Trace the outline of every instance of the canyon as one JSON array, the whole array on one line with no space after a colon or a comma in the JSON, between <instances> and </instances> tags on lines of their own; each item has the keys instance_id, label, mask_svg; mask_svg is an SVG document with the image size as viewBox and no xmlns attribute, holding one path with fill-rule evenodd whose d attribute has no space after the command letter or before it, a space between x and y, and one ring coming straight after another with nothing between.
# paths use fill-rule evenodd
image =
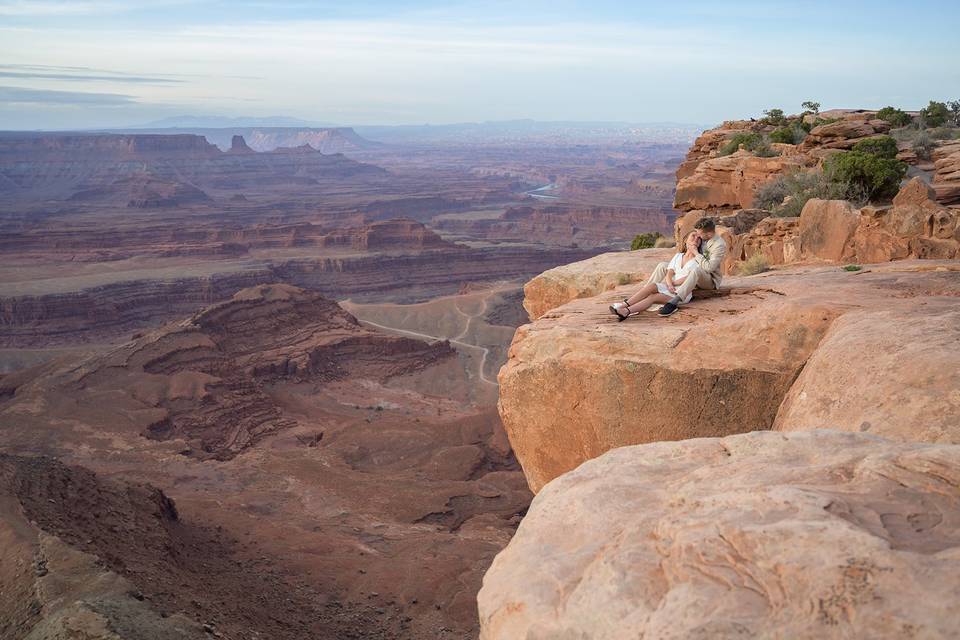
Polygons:
<instances>
[{"instance_id":1,"label":"canyon","mask_svg":"<svg viewBox=\"0 0 960 640\"><path fill-rule=\"evenodd\" d=\"M0 638L397 638L476 638L476 598L483 572L512 536L532 496L496 412L497 374L517 325L524 323L521 284L541 271L627 245L637 233L672 229L672 165L687 143L626 141L626 133L592 144L547 140L485 142L404 137L383 144L346 129L232 129L0 134L0 548ZM554 182L548 201L527 194Z\"/></svg>"},{"instance_id":2,"label":"canyon","mask_svg":"<svg viewBox=\"0 0 960 640\"><path fill-rule=\"evenodd\" d=\"M954 631L960 475L958 328L960 213L952 194L954 143L937 142L928 159L897 143L905 175L889 195L865 202L812 195L790 217L763 199L769 184L800 172L821 172L832 157L896 131L874 111L838 110L793 118L810 126L797 144L729 148L741 133L769 138L776 126L761 120L729 121L689 141L642 139L614 128L536 124L340 129L310 128L0 135L0 580L0 634L14 638L289 638L500 639L660 637L949 637ZM673 248L627 250L635 234L658 232L677 242L708 215L729 247L722 284L664 319L651 309L619 323L608 306L633 293Z\"/></svg>"}]
</instances>

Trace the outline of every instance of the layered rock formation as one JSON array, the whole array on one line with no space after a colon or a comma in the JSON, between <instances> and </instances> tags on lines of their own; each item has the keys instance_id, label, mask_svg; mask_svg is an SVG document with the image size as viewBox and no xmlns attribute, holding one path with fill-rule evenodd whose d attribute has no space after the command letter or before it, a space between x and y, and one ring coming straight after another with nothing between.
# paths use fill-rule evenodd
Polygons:
<instances>
[{"instance_id":1,"label":"layered rock formation","mask_svg":"<svg viewBox=\"0 0 960 640\"><path fill-rule=\"evenodd\" d=\"M96 501L112 495L108 487L75 496L79 480L38 495L35 504L53 512L51 528L31 514L44 530L105 561L156 613L181 613L227 637L265 637L289 640L312 637L476 638L475 597L484 568L507 541L531 497L494 412L472 401L473 382L446 341L427 342L389 335L363 326L331 301L284 284L249 288L233 298L99 355L67 358L0 378L0 452L52 456L111 478L157 486L176 503L177 518L159 518L150 530L128 529L123 519L139 512L135 506ZM33 589L32 565L17 567L17 588ZM60 472L41 469L27 484L38 488ZM0 559L0 612L5 612L6 566ZM0 511L8 507L0 477ZM121 488L133 501L141 492Z\"/></svg>"},{"instance_id":2,"label":"layered rock formation","mask_svg":"<svg viewBox=\"0 0 960 640\"><path fill-rule=\"evenodd\" d=\"M937 147L933 152L934 172L932 183L938 201L944 204L953 205L960 205L960 142L955 142Z\"/></svg>"},{"instance_id":3,"label":"layered rock formation","mask_svg":"<svg viewBox=\"0 0 960 640\"><path fill-rule=\"evenodd\" d=\"M840 119L813 127L800 145L774 143L771 147L777 155L772 157L760 157L742 149L726 156L719 156L720 148L736 135L748 133L763 134L772 132L776 127L759 121L727 121L717 128L706 131L696 139L676 173L677 185L674 207L682 211L705 209L724 212L744 208L750 208L756 188L771 178L790 170L816 166L826 157L838 151L851 149L857 142L887 133L890 128L889 124L874 117L875 112L852 111L832 113Z\"/></svg>"},{"instance_id":4,"label":"layered rock formation","mask_svg":"<svg viewBox=\"0 0 960 640\"><path fill-rule=\"evenodd\" d=\"M413 229L410 236L397 235L398 227L386 224L368 227L376 232L332 233L340 247L374 243L389 251L353 255L292 258L281 260L246 260L233 264L221 262L201 270L191 266L192 275L182 275L183 268L149 270L102 285L84 286L84 279L26 285L22 294L15 283L5 287L12 295L0 296L0 346L20 348L109 341L193 312L203 306L226 299L244 287L277 282L308 288L329 296L388 302L408 302L455 293L465 283L526 277L562 262L590 256L593 252L581 249L510 247L468 250L461 246L430 248L425 245L438 243L430 232ZM224 253L247 253L237 242L216 242L206 246L209 251L217 247ZM283 243L297 233L266 234L255 243ZM405 243L423 243L425 248L403 253L395 244L402 236Z\"/></svg>"},{"instance_id":5,"label":"layered rock formation","mask_svg":"<svg viewBox=\"0 0 960 640\"><path fill-rule=\"evenodd\" d=\"M47 458L30 458L0 454L0 584L0 637L51 640L62 638L83 638L94 640L177 637L198 640L206 636L201 625L180 614L164 618L132 583L117 573L124 561L137 561L117 548L140 544L149 549L151 542L169 536L177 518L174 506L160 491L135 485L103 485L91 473L67 467ZM164 555L158 552L152 561L162 561Z\"/></svg>"},{"instance_id":6,"label":"layered rock formation","mask_svg":"<svg viewBox=\"0 0 960 640\"><path fill-rule=\"evenodd\" d=\"M296 424L283 416L262 390L263 385L278 379L307 379L327 382L350 376L383 379L418 371L454 354L448 343L429 346L417 340L381 335L364 328L334 302L317 294L286 285L267 285L239 291L231 300L209 308L184 321L147 334L126 345L73 368L61 384L82 386L90 396L113 397L112 405L130 404L139 407L129 425L140 430L144 436L156 439L182 439L201 457L230 458L268 435Z\"/></svg>"},{"instance_id":7,"label":"layered rock formation","mask_svg":"<svg viewBox=\"0 0 960 640\"><path fill-rule=\"evenodd\" d=\"M768 218L766 213L752 208L757 187L783 174L820 167L825 158L890 131L889 123L873 118L873 112L847 112L835 114L839 120L814 127L800 145L774 144L775 157L759 157L743 149L727 156L718 156L720 147L738 133L768 133L774 127L753 121L731 121L698 137L678 171L675 207L687 213L676 222L675 237L682 238L698 219L706 215L717 216L730 250L724 268L727 273L736 272L740 263L760 253L771 264L818 261L875 262L912 258L955 258L960 250L957 209L944 206L956 202L953 183L958 180L957 144L945 144L934 149L933 178L912 178L890 206L869 206L858 209L849 204L810 201L798 218ZM919 161L915 155L903 157L916 165Z\"/></svg>"},{"instance_id":8,"label":"layered rock formation","mask_svg":"<svg viewBox=\"0 0 960 640\"><path fill-rule=\"evenodd\" d=\"M511 544L493 562L478 598L483 640L554 638L610 640L633 638L951 638L957 629L953 603L960 594L960 446L898 443L859 434L820 431L789 434L762 433L619 448L552 482L534 501Z\"/></svg>"},{"instance_id":9,"label":"layered rock formation","mask_svg":"<svg viewBox=\"0 0 960 640\"><path fill-rule=\"evenodd\" d=\"M758 187L776 176L805 166L806 159L800 153L773 157L756 157L747 151L741 150L730 155L709 158L698 161L691 173L678 179L673 207L683 211L708 209L726 211L752 207L754 193ZM689 170L687 164L683 170Z\"/></svg>"},{"instance_id":10,"label":"layered rock formation","mask_svg":"<svg viewBox=\"0 0 960 640\"><path fill-rule=\"evenodd\" d=\"M500 241L528 241L532 239L549 244L566 244L575 243L581 246L596 246L613 247L618 243L627 244L640 232L659 232L667 236L673 228L675 214L668 209L658 209L651 207L641 207L587 206L575 204L511 207L498 216L472 219L466 218L445 218L434 221L433 226L443 232Z\"/></svg>"},{"instance_id":11,"label":"layered rock formation","mask_svg":"<svg viewBox=\"0 0 960 640\"><path fill-rule=\"evenodd\" d=\"M500 413L533 491L583 462L617 446L657 441L726 435L782 425L784 429L812 423L799 417L805 406L819 407L817 415L831 418L829 427L898 437L899 424L915 430L926 419L926 431L942 441L960 442L960 407L950 390L957 384L957 368L949 362L957 338L956 299L960 292L960 270L956 262L903 261L850 273L835 267L801 268L751 277L726 279L720 295L705 295L666 321L651 311L619 324L606 307L636 289L636 285L620 287L593 297L574 300L519 328L500 376ZM917 326L927 338L915 346L902 345L897 332L906 324ZM914 350L921 359L889 371L884 365ZM849 344L850 359L837 359L824 345ZM847 412L839 404L839 394L855 398ZM815 363L809 374L797 378L807 365ZM636 271L647 268L638 256ZM918 327L938 327L929 334ZM874 401L869 411L856 411Z\"/></svg>"},{"instance_id":12,"label":"layered rock formation","mask_svg":"<svg viewBox=\"0 0 960 640\"><path fill-rule=\"evenodd\" d=\"M760 254L772 265L800 262L870 263L913 258L936 259L956 258L960 253L960 211L939 205L934 199L934 191L919 178L914 178L903 187L890 206L867 206L860 209L843 200L829 201L814 199L807 202L798 218L764 218L739 233L729 226L727 221L753 212L749 210L718 218L721 233L727 239L729 250L723 267L726 273L735 272L741 262ZM703 211L691 211L678 222L676 233L680 237L703 215Z\"/></svg>"},{"instance_id":13,"label":"layered rock formation","mask_svg":"<svg viewBox=\"0 0 960 640\"><path fill-rule=\"evenodd\" d=\"M101 478L85 469L67 466L49 458L0 455L0 578L4 587L0 594L0 634L3 638L113 640L244 637L252 631L277 638L344 637L356 632L372 638L384 638L373 622L376 614L372 607L336 607L323 603L321 594L287 580L274 566L219 530L181 518L172 500L153 486Z\"/></svg>"},{"instance_id":14,"label":"layered rock formation","mask_svg":"<svg viewBox=\"0 0 960 640\"><path fill-rule=\"evenodd\" d=\"M188 184L203 190L210 188L240 188L273 183L294 184L315 184L320 179L385 175L384 169L350 160L341 155L325 155L309 146L258 153L223 152L201 136L182 134L4 134L0 139L0 197L14 201L30 201L38 198L67 198L72 195L96 193L105 186L146 173L156 179Z\"/></svg>"}]
</instances>

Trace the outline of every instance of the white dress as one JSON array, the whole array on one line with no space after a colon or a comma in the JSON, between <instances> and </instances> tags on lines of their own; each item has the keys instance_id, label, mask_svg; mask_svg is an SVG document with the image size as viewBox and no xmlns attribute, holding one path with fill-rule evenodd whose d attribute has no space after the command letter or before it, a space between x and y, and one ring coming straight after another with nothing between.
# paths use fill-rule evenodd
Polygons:
<instances>
[{"instance_id":1,"label":"white dress","mask_svg":"<svg viewBox=\"0 0 960 640\"><path fill-rule=\"evenodd\" d=\"M682 278L689 276L689 272L697 265L696 259L691 259L684 265L682 264L684 253L677 253L671 260L668 266L669 269L674 271L673 281L676 282ZM661 282L657 284L658 292L671 297L676 294L670 292L665 283ZM681 303L686 304L692 299L692 290L685 298L681 299Z\"/></svg>"}]
</instances>

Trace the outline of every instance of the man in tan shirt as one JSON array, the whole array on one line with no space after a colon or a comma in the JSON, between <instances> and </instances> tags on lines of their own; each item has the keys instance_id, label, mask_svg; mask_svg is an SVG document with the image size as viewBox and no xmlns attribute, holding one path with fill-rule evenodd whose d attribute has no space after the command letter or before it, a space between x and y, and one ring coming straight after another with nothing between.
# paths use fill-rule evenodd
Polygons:
<instances>
[{"instance_id":1,"label":"man in tan shirt","mask_svg":"<svg viewBox=\"0 0 960 640\"><path fill-rule=\"evenodd\" d=\"M716 233L715 224L712 218L706 217L697 221L694 228L702 239L701 254L695 258L697 265L690 270L684 282L672 290L674 297L662 306L658 313L662 316L669 316L677 310L680 303L695 289L717 289L722 281L721 266L727 251L726 243L720 235ZM664 280L668 267L668 263L662 262L656 268L647 283L658 283Z\"/></svg>"}]
</instances>

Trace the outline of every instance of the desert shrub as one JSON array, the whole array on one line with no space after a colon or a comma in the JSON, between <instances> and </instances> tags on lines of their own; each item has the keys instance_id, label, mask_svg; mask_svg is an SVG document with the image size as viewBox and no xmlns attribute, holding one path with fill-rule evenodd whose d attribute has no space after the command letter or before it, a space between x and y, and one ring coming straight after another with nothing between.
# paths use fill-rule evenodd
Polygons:
<instances>
[{"instance_id":1,"label":"desert shrub","mask_svg":"<svg viewBox=\"0 0 960 640\"><path fill-rule=\"evenodd\" d=\"M724 156L729 155L737 151L742 144L744 149L759 157L771 157L779 154L771 148L764 136L758 133L748 132L742 132L733 135L719 150L719 155Z\"/></svg>"},{"instance_id":2,"label":"desert shrub","mask_svg":"<svg viewBox=\"0 0 960 640\"><path fill-rule=\"evenodd\" d=\"M821 105L819 102L809 101L804 101L801 106L805 111L805 115L808 114L819 115Z\"/></svg>"},{"instance_id":3,"label":"desert shrub","mask_svg":"<svg viewBox=\"0 0 960 640\"><path fill-rule=\"evenodd\" d=\"M637 234L631 243L631 250L653 248L656 244L657 240L664 236L658 232L652 232L650 233Z\"/></svg>"},{"instance_id":4,"label":"desert shrub","mask_svg":"<svg viewBox=\"0 0 960 640\"><path fill-rule=\"evenodd\" d=\"M764 117L760 121L765 124L777 126L785 125L787 123L787 119L782 109L770 109L764 111Z\"/></svg>"},{"instance_id":5,"label":"desert shrub","mask_svg":"<svg viewBox=\"0 0 960 640\"><path fill-rule=\"evenodd\" d=\"M849 272L854 272L862 270L862 266L854 264L850 264L843 267L842 268L843 270Z\"/></svg>"},{"instance_id":6,"label":"desert shrub","mask_svg":"<svg viewBox=\"0 0 960 640\"><path fill-rule=\"evenodd\" d=\"M912 148L920 159L929 160L935 145L930 134L925 131L921 132L913 139Z\"/></svg>"},{"instance_id":7,"label":"desert shrub","mask_svg":"<svg viewBox=\"0 0 960 640\"><path fill-rule=\"evenodd\" d=\"M803 141L808 131L801 123L794 123L779 128L770 133L769 138L771 142L791 144L798 144Z\"/></svg>"},{"instance_id":8,"label":"desert shrub","mask_svg":"<svg viewBox=\"0 0 960 640\"><path fill-rule=\"evenodd\" d=\"M831 181L820 171L802 171L779 176L759 187L754 194L754 206L767 210L775 217L794 217L799 216L806 202L813 198L828 199L846 199L851 194L847 185Z\"/></svg>"},{"instance_id":9,"label":"desert shrub","mask_svg":"<svg viewBox=\"0 0 960 640\"><path fill-rule=\"evenodd\" d=\"M832 156L826 160L824 172L831 182L842 185L848 190L858 190L865 194L868 200L886 199L895 195L907 170L907 164L897 160L859 151L849 151Z\"/></svg>"},{"instance_id":10,"label":"desert shrub","mask_svg":"<svg viewBox=\"0 0 960 640\"><path fill-rule=\"evenodd\" d=\"M955 101L950 101L948 104L950 111L953 124L960 127L960 99Z\"/></svg>"},{"instance_id":11,"label":"desert shrub","mask_svg":"<svg viewBox=\"0 0 960 640\"><path fill-rule=\"evenodd\" d=\"M905 112L897 108L890 106L888 106L881 109L877 112L877 117L887 122L893 127L903 127L908 125L912 122L912 118Z\"/></svg>"},{"instance_id":12,"label":"desert shrub","mask_svg":"<svg viewBox=\"0 0 960 640\"><path fill-rule=\"evenodd\" d=\"M719 151L719 155L724 156L729 155L737 151L742 144L747 151L763 143L763 136L757 133L740 132L735 134L720 147Z\"/></svg>"},{"instance_id":13,"label":"desert shrub","mask_svg":"<svg viewBox=\"0 0 960 640\"><path fill-rule=\"evenodd\" d=\"M854 145L853 150L854 151L872 154L882 158L895 158L898 152L897 143L895 139L890 136L884 135L862 140Z\"/></svg>"},{"instance_id":14,"label":"desert shrub","mask_svg":"<svg viewBox=\"0 0 960 640\"><path fill-rule=\"evenodd\" d=\"M933 128L942 126L951 118L951 114L950 110L945 103L931 100L928 105L920 112L927 127Z\"/></svg>"},{"instance_id":15,"label":"desert shrub","mask_svg":"<svg viewBox=\"0 0 960 640\"><path fill-rule=\"evenodd\" d=\"M738 274L744 276L755 275L769 270L769 264L765 256L761 253L757 253L742 263L738 267Z\"/></svg>"},{"instance_id":16,"label":"desert shrub","mask_svg":"<svg viewBox=\"0 0 960 640\"><path fill-rule=\"evenodd\" d=\"M948 140L954 138L959 131L957 129L950 127L939 127L934 129L929 130L928 135L935 140Z\"/></svg>"},{"instance_id":17,"label":"desert shrub","mask_svg":"<svg viewBox=\"0 0 960 640\"><path fill-rule=\"evenodd\" d=\"M763 144L752 150L752 152L755 156L762 157L775 157L780 155L778 151L774 150L766 141Z\"/></svg>"},{"instance_id":18,"label":"desert shrub","mask_svg":"<svg viewBox=\"0 0 960 640\"><path fill-rule=\"evenodd\" d=\"M793 130L789 127L781 127L770 133L769 137L771 142L780 143L793 144Z\"/></svg>"}]
</instances>

